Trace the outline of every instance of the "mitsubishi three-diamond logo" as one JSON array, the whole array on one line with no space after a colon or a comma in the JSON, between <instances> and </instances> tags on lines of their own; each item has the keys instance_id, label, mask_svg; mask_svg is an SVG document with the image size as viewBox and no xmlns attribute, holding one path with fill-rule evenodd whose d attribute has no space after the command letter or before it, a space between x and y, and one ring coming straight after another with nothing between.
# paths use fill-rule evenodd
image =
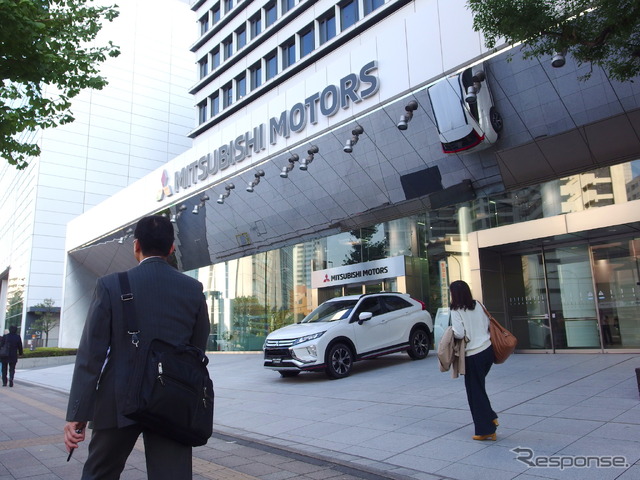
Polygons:
<instances>
[{"instance_id":1,"label":"mitsubishi three-diamond logo","mask_svg":"<svg viewBox=\"0 0 640 480\"><path fill-rule=\"evenodd\" d=\"M165 197L169 197L173 195L173 191L169 183L169 175L167 171L163 170L161 179L162 187L157 192L156 201L162 201Z\"/></svg>"}]
</instances>

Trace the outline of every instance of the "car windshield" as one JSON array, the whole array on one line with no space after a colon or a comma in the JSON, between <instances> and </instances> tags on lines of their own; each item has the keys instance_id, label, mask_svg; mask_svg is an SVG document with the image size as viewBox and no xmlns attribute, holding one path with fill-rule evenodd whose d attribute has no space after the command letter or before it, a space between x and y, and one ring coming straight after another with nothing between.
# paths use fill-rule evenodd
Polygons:
<instances>
[{"instance_id":1,"label":"car windshield","mask_svg":"<svg viewBox=\"0 0 640 480\"><path fill-rule=\"evenodd\" d=\"M313 311L302 320L301 323L328 322L339 320L347 318L357 303L357 299L347 300L328 302L322 304Z\"/></svg>"}]
</instances>

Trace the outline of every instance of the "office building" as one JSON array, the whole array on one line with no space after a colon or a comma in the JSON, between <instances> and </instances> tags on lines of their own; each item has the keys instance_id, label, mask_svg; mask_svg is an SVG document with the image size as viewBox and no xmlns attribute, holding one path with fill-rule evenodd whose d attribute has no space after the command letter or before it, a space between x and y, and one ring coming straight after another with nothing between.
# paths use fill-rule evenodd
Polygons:
<instances>
[{"instance_id":1,"label":"office building","mask_svg":"<svg viewBox=\"0 0 640 480\"><path fill-rule=\"evenodd\" d=\"M448 282L462 277L492 312L517 334L523 352L640 350L640 289L639 285L640 203L627 192L637 181L640 152L640 82L616 82L595 66L589 80L579 80L591 67L577 64L569 57L563 68L553 68L549 59L523 59L518 49L486 50L463 0L374 1L288 0L249 2L199 0L192 3L194 35L189 53L198 76L188 91L193 95L192 147L68 224L61 344L77 345L95 277L133 266L131 227L147 214L166 214L175 224L177 241L176 266L204 282L213 327L209 347L214 350L259 350L267 332L300 319L321 302L336 295L400 289L425 302L436 320L446 314Z\"/></svg>"},{"instance_id":2,"label":"office building","mask_svg":"<svg viewBox=\"0 0 640 480\"><path fill-rule=\"evenodd\" d=\"M17 170L3 159L0 163L0 305L0 328L16 325L25 340L39 339L38 344L43 346L48 335L48 346L58 346L57 318L48 333L31 328L46 301L52 302L51 313L58 318L61 306L66 252L65 247L66 225L70 221L190 148L193 143L187 134L193 128L192 99L187 91L196 78L191 57L185 53L193 39L189 24L192 15L188 1L168 0L139 0L135 2L124 2L119 6L120 16L112 23L105 23L97 41L106 43L109 39L121 48L120 57L108 59L100 69L110 84L102 90L85 91L73 100L72 113L76 121L63 126L36 132L32 140L41 147L42 156L30 159L27 169ZM116 216L123 212L112 212Z\"/></svg>"}]
</instances>

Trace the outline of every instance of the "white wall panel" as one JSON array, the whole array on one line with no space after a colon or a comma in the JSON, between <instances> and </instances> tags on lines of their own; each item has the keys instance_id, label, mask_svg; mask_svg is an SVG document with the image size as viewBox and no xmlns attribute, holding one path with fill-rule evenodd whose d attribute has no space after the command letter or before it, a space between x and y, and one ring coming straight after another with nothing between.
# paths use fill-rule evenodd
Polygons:
<instances>
[{"instance_id":1,"label":"white wall panel","mask_svg":"<svg viewBox=\"0 0 640 480\"><path fill-rule=\"evenodd\" d=\"M38 201L59 200L65 200L70 202L81 203L83 200L83 191L69 189L66 182L60 182L55 186L39 185L37 192Z\"/></svg>"},{"instance_id":2,"label":"white wall panel","mask_svg":"<svg viewBox=\"0 0 640 480\"><path fill-rule=\"evenodd\" d=\"M457 68L472 59L482 54L486 50L481 43L481 38L479 34L473 31L473 18L466 4L466 1L460 0L438 1L440 19L441 45L443 60L443 69L446 71Z\"/></svg>"},{"instance_id":3,"label":"white wall panel","mask_svg":"<svg viewBox=\"0 0 640 480\"><path fill-rule=\"evenodd\" d=\"M432 22L429 28L424 28L424 18L438 18L438 2L434 1L414 2L415 14L407 16L405 38L408 64L407 65L410 85L414 86L440 75L444 70L442 51L440 47L441 29L441 22Z\"/></svg>"}]
</instances>

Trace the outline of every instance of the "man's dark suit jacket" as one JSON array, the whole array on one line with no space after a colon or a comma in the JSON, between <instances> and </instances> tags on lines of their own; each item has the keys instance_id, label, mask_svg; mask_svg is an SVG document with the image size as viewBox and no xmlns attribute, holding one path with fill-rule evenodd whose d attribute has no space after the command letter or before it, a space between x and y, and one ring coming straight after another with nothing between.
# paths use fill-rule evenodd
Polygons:
<instances>
[{"instance_id":1,"label":"man's dark suit jacket","mask_svg":"<svg viewBox=\"0 0 640 480\"><path fill-rule=\"evenodd\" d=\"M92 421L95 429L120 428L136 423L122 415L129 377L132 370L136 351L123 319L121 293L117 272L98 279L78 350L68 404L67 421ZM174 344L189 343L205 350L210 327L202 283L178 271L161 258L152 257L142 261L138 266L131 269L128 273L139 330L140 348L144 348L152 339L158 338Z\"/></svg>"}]
</instances>

